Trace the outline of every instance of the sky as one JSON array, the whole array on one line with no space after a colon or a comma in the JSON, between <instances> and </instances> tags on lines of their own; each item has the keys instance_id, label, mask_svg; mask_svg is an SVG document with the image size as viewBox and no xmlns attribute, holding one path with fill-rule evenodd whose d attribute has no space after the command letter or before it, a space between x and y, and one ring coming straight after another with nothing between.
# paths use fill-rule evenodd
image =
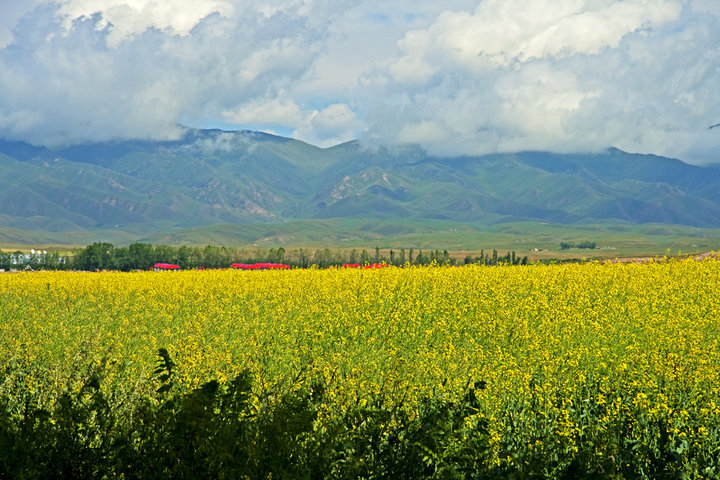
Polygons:
<instances>
[{"instance_id":1,"label":"sky","mask_svg":"<svg viewBox=\"0 0 720 480\"><path fill-rule=\"evenodd\" d=\"M186 127L260 130L292 137L324 148L354 139L370 146L419 145L432 155L449 156L521 151L590 152L616 147L626 151L670 156L698 164L720 162L720 115L720 0L415 0L0 0L0 138L51 147L118 139L177 139Z\"/></svg>"}]
</instances>

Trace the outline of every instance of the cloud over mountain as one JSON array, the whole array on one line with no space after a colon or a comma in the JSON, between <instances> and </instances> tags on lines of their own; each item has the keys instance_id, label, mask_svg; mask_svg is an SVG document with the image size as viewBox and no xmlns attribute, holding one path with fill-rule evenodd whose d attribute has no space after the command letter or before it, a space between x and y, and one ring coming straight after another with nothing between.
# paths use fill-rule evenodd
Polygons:
<instances>
[{"instance_id":1,"label":"cloud over mountain","mask_svg":"<svg viewBox=\"0 0 720 480\"><path fill-rule=\"evenodd\" d=\"M720 6L709 0L451 0L444 2L291 0L246 2L238 0L172 0L161 2L134 0L34 0L0 8L0 137L50 145L123 138L178 138L181 124L195 126L233 126L277 131L324 147L360 136L366 143L400 144L417 143L437 155L474 154L515 150L594 151L613 145L625 150L674 156L698 163L717 161L720 130L707 128L720 120Z\"/></svg>"}]
</instances>

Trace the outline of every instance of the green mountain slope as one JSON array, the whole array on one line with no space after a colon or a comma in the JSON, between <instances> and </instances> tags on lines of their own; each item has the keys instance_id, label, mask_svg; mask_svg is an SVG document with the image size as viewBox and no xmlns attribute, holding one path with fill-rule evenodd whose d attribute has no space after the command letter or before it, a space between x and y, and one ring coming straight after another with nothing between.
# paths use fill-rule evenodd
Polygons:
<instances>
[{"instance_id":1,"label":"green mountain slope","mask_svg":"<svg viewBox=\"0 0 720 480\"><path fill-rule=\"evenodd\" d=\"M148 238L185 232L189 238L201 231L206 239L215 228L225 229L221 235L233 235L233 229L256 228L265 224L305 224L326 232L325 237L339 239L352 237L338 219L372 219L386 222L377 234L396 224L395 235L418 233L417 226L425 222L440 221L477 226L511 222L541 222L566 225L612 224L667 224L712 228L720 225L720 168L691 166L677 160L655 156L630 154L614 149L595 154L564 155L536 152L453 158L432 158L416 148L370 150L353 141L324 150L296 140L255 132L225 132L217 130L188 130L183 140L162 142L140 141L107 142L52 150L20 143L0 141L0 229L16 238L19 232L52 232L74 238L85 232L101 232L113 238Z\"/></svg>"}]
</instances>

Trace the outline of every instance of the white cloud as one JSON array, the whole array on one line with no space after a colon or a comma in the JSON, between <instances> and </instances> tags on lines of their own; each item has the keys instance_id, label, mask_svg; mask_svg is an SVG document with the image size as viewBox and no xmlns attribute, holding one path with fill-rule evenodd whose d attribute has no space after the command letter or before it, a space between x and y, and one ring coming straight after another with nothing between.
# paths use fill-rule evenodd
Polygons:
<instances>
[{"instance_id":1,"label":"white cloud","mask_svg":"<svg viewBox=\"0 0 720 480\"><path fill-rule=\"evenodd\" d=\"M86 0L60 0L61 7L58 13L64 17L63 26L69 31L76 19L96 15L101 16L95 27L99 30L109 29L107 40L109 46L116 46L121 42L132 38L152 28L178 35L186 35L204 18L214 13L226 16L232 16L234 9L232 4L225 0Z\"/></svg>"},{"instance_id":2,"label":"white cloud","mask_svg":"<svg viewBox=\"0 0 720 480\"><path fill-rule=\"evenodd\" d=\"M15 29L18 33L12 43L0 50L0 68L7 73L0 77L0 136L51 145L73 142L133 137L148 138L174 138L181 132L177 125L182 119L222 118L230 112L248 112L263 98L274 98L305 75L324 46L324 26L317 24L316 17L328 18L328 6L309 2L285 2L266 9L263 3L181 0L166 2L67 0L60 5L48 2L21 17Z\"/></svg>"},{"instance_id":3,"label":"white cloud","mask_svg":"<svg viewBox=\"0 0 720 480\"><path fill-rule=\"evenodd\" d=\"M437 155L477 154L524 149L547 149L561 151L596 150L614 146L634 151L672 155L697 162L715 160L720 142L720 130L706 127L720 122L720 8L715 0L447 0L443 2L328 0L30 0L0 7L0 136L46 145L117 138L173 138L181 132L178 123L200 124L218 122L252 128L292 132L293 137L324 146L360 135L366 143L402 144L417 143Z\"/></svg>"},{"instance_id":4,"label":"white cloud","mask_svg":"<svg viewBox=\"0 0 720 480\"><path fill-rule=\"evenodd\" d=\"M706 132L720 106L720 95L713 90L720 78L720 33L718 18L678 1L610 0L483 0L473 11L448 11L439 15L433 25L408 32L398 44L401 53L378 68L366 82L378 90L370 114L366 142L419 143L432 153L451 155L534 149L562 151L590 151L615 146L629 150L671 155L697 162L719 160L710 147L720 145L720 138L712 139Z\"/></svg>"},{"instance_id":5,"label":"white cloud","mask_svg":"<svg viewBox=\"0 0 720 480\"><path fill-rule=\"evenodd\" d=\"M364 124L360 121L347 104L332 104L321 110L311 112L306 119L303 124L298 127L293 134L293 137L303 140L321 147L327 147L339 144L357 138L359 131Z\"/></svg>"},{"instance_id":6,"label":"white cloud","mask_svg":"<svg viewBox=\"0 0 720 480\"><path fill-rule=\"evenodd\" d=\"M501 76L495 84L495 93L500 103L500 120L505 122L507 128L513 128L524 135L539 137L555 138L563 135L565 130L572 127L567 122L574 112L578 111L586 100L601 96L600 85L594 89L581 86L575 73L555 69L544 63L537 63Z\"/></svg>"},{"instance_id":7,"label":"white cloud","mask_svg":"<svg viewBox=\"0 0 720 480\"><path fill-rule=\"evenodd\" d=\"M715 0L692 0L688 2L694 11L700 13L704 13L716 16L720 16L720 3Z\"/></svg>"},{"instance_id":8,"label":"white cloud","mask_svg":"<svg viewBox=\"0 0 720 480\"><path fill-rule=\"evenodd\" d=\"M416 123L405 123L396 136L399 142L409 144L423 144L443 141L454 133L447 129L445 125L438 121L426 120Z\"/></svg>"},{"instance_id":9,"label":"white cloud","mask_svg":"<svg viewBox=\"0 0 720 480\"><path fill-rule=\"evenodd\" d=\"M439 70L439 64L447 64L466 69L500 68L547 58L560 59L578 54L595 55L606 49L616 48L623 37L628 34L657 27L676 19L682 10L679 0L624 0L485 0L480 2L474 13L444 11L432 26L426 29L408 32L400 45L405 54L398 59L392 69L397 80L404 81L412 74L412 78L425 78Z\"/></svg>"},{"instance_id":10,"label":"white cloud","mask_svg":"<svg viewBox=\"0 0 720 480\"><path fill-rule=\"evenodd\" d=\"M240 106L233 110L228 110L223 113L223 120L231 124L264 125L282 124L297 125L303 121L303 114L300 108L292 99L288 98L281 92L278 97L267 99L257 99Z\"/></svg>"}]
</instances>

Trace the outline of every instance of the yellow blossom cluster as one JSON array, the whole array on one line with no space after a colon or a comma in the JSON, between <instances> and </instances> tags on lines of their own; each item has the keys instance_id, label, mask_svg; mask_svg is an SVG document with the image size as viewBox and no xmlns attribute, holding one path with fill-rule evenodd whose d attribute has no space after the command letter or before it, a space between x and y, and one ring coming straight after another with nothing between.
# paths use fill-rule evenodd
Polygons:
<instances>
[{"instance_id":1,"label":"yellow blossom cluster","mask_svg":"<svg viewBox=\"0 0 720 480\"><path fill-rule=\"evenodd\" d=\"M329 412L379 395L412 408L424 395L458 396L469 383L484 380L488 386L479 395L481 415L489 421L495 464L514 461L508 453L521 437L524 449L541 456L555 441L572 450L591 432L601 432L609 440L596 454L612 456L614 439L648 442L644 431L657 427L689 449L720 438L720 260L633 264L431 267L265 271L206 270L202 271L117 273L38 272L0 275L0 362L14 373L1 379L0 394L20 382L36 403L48 402L66 388L80 389L73 375L80 369L104 364L103 386L120 404L153 394L158 347L166 348L177 365L178 388L191 389L212 378L225 381L246 368L253 373L256 389L321 381L326 389L325 409Z\"/></svg>"}]
</instances>

